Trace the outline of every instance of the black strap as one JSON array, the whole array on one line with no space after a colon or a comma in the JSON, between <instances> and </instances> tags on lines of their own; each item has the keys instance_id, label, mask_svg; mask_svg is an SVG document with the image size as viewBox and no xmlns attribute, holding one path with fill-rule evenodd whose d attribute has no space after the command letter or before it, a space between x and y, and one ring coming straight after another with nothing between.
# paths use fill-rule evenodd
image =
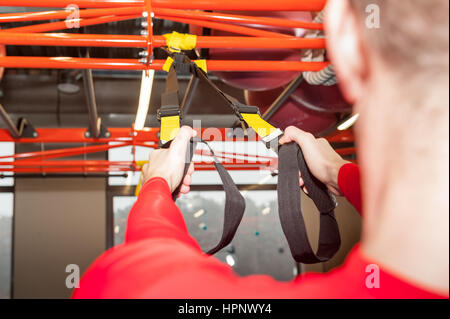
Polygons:
<instances>
[{"instance_id":1,"label":"black strap","mask_svg":"<svg viewBox=\"0 0 450 319\"><path fill-rule=\"evenodd\" d=\"M199 141L206 144L210 151L214 160L214 165L221 179L224 191L225 191L225 198L224 221L222 235L218 244L206 253L212 255L214 254L231 243L240 224L243 217L246 205L245 200L228 172L220 162L215 155L209 144L202 140Z\"/></svg>"},{"instance_id":2,"label":"black strap","mask_svg":"<svg viewBox=\"0 0 450 319\"><path fill-rule=\"evenodd\" d=\"M281 146L279 149L279 170L277 192L278 192L279 214L281 225L288 242L293 258L298 262L309 264L327 261L334 256L340 246L340 237L338 225L334 213L336 203L333 196L329 192L324 184L317 180L310 172L304 159L303 154L299 146L295 142ZM320 213L320 226L318 251L314 253L309 242L305 225L301 210L301 200L298 173L300 171L309 195L317 207Z\"/></svg>"},{"instance_id":3,"label":"black strap","mask_svg":"<svg viewBox=\"0 0 450 319\"><path fill-rule=\"evenodd\" d=\"M183 178L186 175L192 159L197 143L203 143L208 147L214 160L214 165L221 179L225 195L224 223L222 236L218 244L206 253L212 255L219 251L231 242L243 217L246 205L245 200L230 175L215 155L214 152L207 142L201 139L195 138L189 143L186 158L186 163ZM174 201L175 201L179 193L182 183L182 181L172 194ZM170 147L171 141L163 145L163 149Z\"/></svg>"},{"instance_id":4,"label":"black strap","mask_svg":"<svg viewBox=\"0 0 450 319\"><path fill-rule=\"evenodd\" d=\"M287 239L292 255L297 262L308 264L327 261L334 256L340 246L340 236L338 226L334 214L336 203L333 196L328 192L327 188L310 173L304 159L303 154L298 145L293 143L279 147L279 168L278 187L279 215L283 231ZM162 107L158 112L158 116L182 115L178 97L178 91L177 74L190 73L213 89L242 121L241 113L259 113L258 107L243 104L233 97L220 90L199 67L183 54L173 54L174 62L170 69L166 84L166 90L162 98ZM233 238L243 217L245 209L245 201L229 174L218 160L210 146L203 140L196 141L206 144L210 150L214 159L214 165L220 176L226 196L224 215L224 223L222 236L218 244L206 253L214 254L229 244ZM320 212L320 221L319 244L318 251L314 253L309 242L303 217L301 211L301 201L298 180L298 171L300 171L309 194ZM190 165L195 148L197 142L191 141L188 147L184 177ZM173 193L174 201L178 195L181 185ZM170 142L162 146L163 147L170 147Z\"/></svg>"},{"instance_id":5,"label":"black strap","mask_svg":"<svg viewBox=\"0 0 450 319\"><path fill-rule=\"evenodd\" d=\"M190 71L190 63L184 55L178 54L174 56L174 61L171 66L166 79L166 87L164 92L161 97L161 107L158 111L157 116L159 120L163 117L168 116L179 116L181 121L182 115L182 110L179 101L179 90L177 74L183 74ZM192 139L187 148L186 154L184 174L183 174L182 182L187 173L195 151L196 143ZM183 183L181 182L172 194L173 200L176 201ZM170 147L172 141L167 141L163 145L160 140L159 147L166 149Z\"/></svg>"},{"instance_id":6,"label":"black strap","mask_svg":"<svg viewBox=\"0 0 450 319\"><path fill-rule=\"evenodd\" d=\"M182 119L182 109L180 105L179 94L179 87L178 82L177 75L183 74L187 74L191 72L191 63L189 59L185 56L181 54L174 54L174 61L171 66L168 73L166 80L166 86L165 91L161 97L161 108L157 112L157 117L159 121L161 117L172 116L180 116L180 119Z\"/></svg>"},{"instance_id":7,"label":"black strap","mask_svg":"<svg viewBox=\"0 0 450 319\"><path fill-rule=\"evenodd\" d=\"M191 69L194 76L201 80L201 81L205 83L216 92L218 96L222 98L222 99L233 111L242 122L243 119L241 113L259 113L259 108L255 106L249 106L240 102L235 98L227 94L218 88L216 84L211 80L205 72L194 63L192 63Z\"/></svg>"}]
</instances>

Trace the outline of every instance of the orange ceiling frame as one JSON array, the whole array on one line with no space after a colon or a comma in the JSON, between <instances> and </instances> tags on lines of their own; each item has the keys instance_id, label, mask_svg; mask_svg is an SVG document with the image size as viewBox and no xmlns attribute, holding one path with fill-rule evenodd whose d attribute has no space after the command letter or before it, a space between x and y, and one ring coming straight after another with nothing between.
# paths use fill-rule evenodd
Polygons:
<instances>
[{"instance_id":1,"label":"orange ceiling frame","mask_svg":"<svg viewBox=\"0 0 450 319\"><path fill-rule=\"evenodd\" d=\"M254 17L228 13L205 12L197 10L256 11L321 11L327 0L260 0L256 2L247 2L239 0L215 1L195 0L188 1L180 0L44 0L0 0L0 6L65 8L70 5L76 5L81 9L78 13L79 27L141 18L146 18L150 27L152 17L164 19L232 32L244 36L226 37L197 37L197 48L273 48L318 49L325 48L325 39L305 39L242 25L260 25L323 30L323 24L274 18ZM156 148L159 139L158 135L159 129L151 128L144 131L135 131L131 128L109 128L110 137L94 139L85 137L86 129L64 128L56 129L36 129L37 138L12 138L8 130L0 128L0 141L20 143L83 143L83 147L18 154L0 157L0 171L19 173L84 173L128 171L135 171L141 169L136 161L78 161L70 160L56 161L52 159L96 152L103 152L116 147L132 146L134 155L136 146ZM153 48L166 46L166 38L154 34L151 27L147 35L103 35L64 33L44 33L68 29L66 20L71 12L63 10L0 14L0 23L21 22L31 22L61 19L61 21L0 30L0 45L78 46L93 47L126 47L147 49L150 53ZM161 70L165 60L111 59L65 57L22 57L0 56L0 67L13 68L97 69L124 70ZM270 61L231 61L207 60L207 66L209 71L318 71L327 66L328 62ZM241 163L240 161L225 162L226 168L240 170L269 169L272 161L277 159L260 158L255 161ZM329 137L330 142L354 142L352 131L337 132ZM212 163L197 163L197 169L204 170L214 169ZM243 154L228 154L218 152L218 156L224 159L239 156L251 156ZM343 155L355 154L354 148L342 148L337 151ZM227 140L226 129L221 129L225 140ZM111 142L120 143L112 146Z\"/></svg>"},{"instance_id":2,"label":"orange ceiling frame","mask_svg":"<svg viewBox=\"0 0 450 319\"><path fill-rule=\"evenodd\" d=\"M36 0L32 1L0 0L0 5L32 7L58 7L62 8L75 5L82 9L77 12L79 27L84 26L146 17L151 27L151 17L155 17L222 30L244 35L246 37L197 37L197 48L273 48L318 49L326 47L324 39L306 39L239 25L243 23L250 23L254 26L261 25L298 27L322 30L322 24L273 18L249 17L241 15L192 11L192 9L241 10L290 10L317 11L323 9L325 0L284 0L275 2L266 0L251 4L235 0L219 1L188 1L134 0L123 1L109 0ZM147 48L162 47L166 45L166 38L153 35L152 28L148 28L148 34L144 36L94 35L58 33L41 33L66 29L73 25L60 21L8 29L0 31L0 44L11 45L75 46L122 47ZM59 57L0 57L0 67L15 68L61 68L131 70L161 70L165 61L148 59L145 63L138 59L102 59ZM327 66L329 62L263 61L231 61L209 60L206 65L210 71L319 71ZM0 14L0 23L72 18L73 11L50 11Z\"/></svg>"}]
</instances>

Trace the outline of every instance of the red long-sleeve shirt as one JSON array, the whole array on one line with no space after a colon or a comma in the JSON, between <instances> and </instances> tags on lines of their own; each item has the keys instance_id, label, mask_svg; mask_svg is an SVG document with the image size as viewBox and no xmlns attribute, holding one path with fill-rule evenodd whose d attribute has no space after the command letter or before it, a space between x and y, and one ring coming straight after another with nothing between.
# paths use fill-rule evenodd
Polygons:
<instances>
[{"instance_id":1,"label":"red long-sleeve shirt","mask_svg":"<svg viewBox=\"0 0 450 319\"><path fill-rule=\"evenodd\" d=\"M354 248L342 266L326 274L313 273L300 276L291 282L278 282L266 275L256 275L241 277L235 274L230 266L202 252L197 242L189 234L182 214L173 201L167 182L161 178L153 178L143 186L139 196L129 215L125 243L109 250L99 257L83 276L79 288L74 291L74 298L439 298L448 298L420 288L365 257L358 247ZM353 164L345 164L339 172L339 186L341 191L352 204L361 211L361 199L358 167ZM379 267L379 288L374 287L376 271L373 265Z\"/></svg>"}]
</instances>

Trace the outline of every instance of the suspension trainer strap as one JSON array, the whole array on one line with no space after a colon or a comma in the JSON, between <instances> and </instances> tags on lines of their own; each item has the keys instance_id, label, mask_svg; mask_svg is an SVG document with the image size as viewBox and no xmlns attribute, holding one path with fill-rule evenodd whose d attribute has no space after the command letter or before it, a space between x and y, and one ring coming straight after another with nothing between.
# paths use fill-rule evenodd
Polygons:
<instances>
[{"instance_id":1,"label":"suspension trainer strap","mask_svg":"<svg viewBox=\"0 0 450 319\"><path fill-rule=\"evenodd\" d=\"M234 237L243 217L246 205L245 200L228 172L217 158L209 144L202 140L199 140L208 147L214 160L214 165L221 179L224 191L225 191L225 198L224 221L222 235L218 244L206 253L212 255L219 251L230 243Z\"/></svg>"},{"instance_id":2,"label":"suspension trainer strap","mask_svg":"<svg viewBox=\"0 0 450 319\"><path fill-rule=\"evenodd\" d=\"M175 138L180 128L180 122L182 119L182 110L180 106L179 91L177 76L177 74L190 74L190 63L184 55L175 53L173 61L169 68L166 80L166 88L161 97L161 107L157 113L157 117L160 122L160 146L161 146Z\"/></svg>"},{"instance_id":3,"label":"suspension trainer strap","mask_svg":"<svg viewBox=\"0 0 450 319\"><path fill-rule=\"evenodd\" d=\"M160 122L160 140L159 147L165 149L169 148L173 140L180 130L180 124L183 114L179 100L179 90L177 74L186 74L190 73L190 64L184 55L179 54L175 54L172 62L169 68L166 80L166 87L164 92L161 97L161 108L158 110L157 117ZM187 173L195 151L196 144L192 139L187 148L185 162L185 167L182 181L183 180ZM176 201L183 183L181 182L172 194L173 199Z\"/></svg>"},{"instance_id":4,"label":"suspension trainer strap","mask_svg":"<svg viewBox=\"0 0 450 319\"><path fill-rule=\"evenodd\" d=\"M211 81L206 73L200 68L194 64L192 68L193 74L195 76L212 88L233 111L241 121L243 121L257 133L264 142L268 143L283 134L281 130L276 128L264 120L259 112L259 108L256 106L249 106L240 102L235 98L225 93L221 90Z\"/></svg>"},{"instance_id":5,"label":"suspension trainer strap","mask_svg":"<svg viewBox=\"0 0 450 319\"><path fill-rule=\"evenodd\" d=\"M298 262L309 264L327 261L335 255L339 248L341 243L338 225L334 213L336 202L334 198L329 192L324 184L317 180L310 172L307 166L302 152L299 146L295 142L281 146L279 149L279 171L277 191L278 192L279 214L281 225L288 242L293 258ZM308 238L305 224L301 210L301 201L298 172L300 171L309 195L318 209L320 214L320 225L318 249L316 253L313 252Z\"/></svg>"}]
</instances>

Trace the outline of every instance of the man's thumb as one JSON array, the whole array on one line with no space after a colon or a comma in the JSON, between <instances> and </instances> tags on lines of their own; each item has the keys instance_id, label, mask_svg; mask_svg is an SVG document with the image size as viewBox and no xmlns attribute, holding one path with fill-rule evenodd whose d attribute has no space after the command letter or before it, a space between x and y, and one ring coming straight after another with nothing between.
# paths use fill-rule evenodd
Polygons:
<instances>
[{"instance_id":1,"label":"man's thumb","mask_svg":"<svg viewBox=\"0 0 450 319\"><path fill-rule=\"evenodd\" d=\"M170 149L172 151L178 155L183 156L186 152L187 146L191 139L195 136L195 132L192 128L187 126L183 126L180 130L177 135L173 141L171 146Z\"/></svg>"}]
</instances>

